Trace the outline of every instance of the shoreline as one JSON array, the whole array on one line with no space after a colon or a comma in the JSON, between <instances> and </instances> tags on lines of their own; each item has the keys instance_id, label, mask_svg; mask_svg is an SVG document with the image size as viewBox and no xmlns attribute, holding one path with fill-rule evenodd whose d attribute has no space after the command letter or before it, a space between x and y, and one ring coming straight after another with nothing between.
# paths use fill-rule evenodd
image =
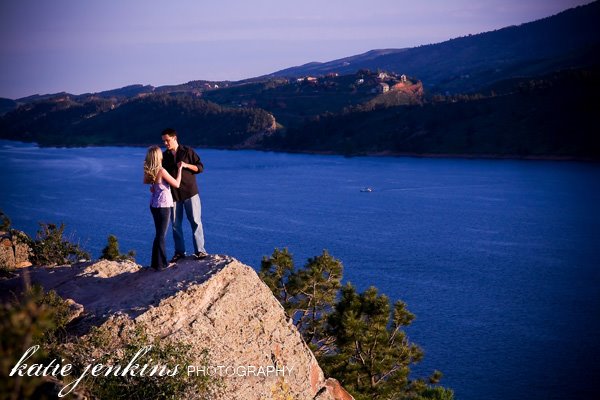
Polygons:
<instances>
[{"instance_id":1,"label":"shoreline","mask_svg":"<svg viewBox=\"0 0 600 400\"><path fill-rule=\"evenodd\" d=\"M600 159L572 156L546 155L534 155L524 156L512 154L481 154L459 153L420 153L384 151L380 152L369 152L353 154L346 154L329 151L277 150L273 149L248 148L250 149L238 149L241 150L247 150L268 151L282 153L299 154L332 155L343 156L348 158L359 157L391 157L430 158L474 159L520 160L535 161L564 161L598 163Z\"/></svg>"},{"instance_id":2,"label":"shoreline","mask_svg":"<svg viewBox=\"0 0 600 400\"><path fill-rule=\"evenodd\" d=\"M423 153L382 151L376 152L368 152L352 154L345 154L332 151L318 150L289 150L254 147L232 147L206 146L190 145L199 149L225 150L232 151L246 151L244 150L267 152L296 154L342 156L347 158L362 157L393 157L400 158L404 157L417 158L431 158L436 159L440 158L459 159L504 160L541 161L560 161L573 162L600 163L600 159L587 157L552 155L527 155L505 154L498 154L450 153ZM5 139L0 139L2 141L26 144L33 144L41 148L79 148L110 147L147 147L153 144L136 144L126 143L83 145L41 145L36 142L28 142Z\"/></svg>"}]
</instances>

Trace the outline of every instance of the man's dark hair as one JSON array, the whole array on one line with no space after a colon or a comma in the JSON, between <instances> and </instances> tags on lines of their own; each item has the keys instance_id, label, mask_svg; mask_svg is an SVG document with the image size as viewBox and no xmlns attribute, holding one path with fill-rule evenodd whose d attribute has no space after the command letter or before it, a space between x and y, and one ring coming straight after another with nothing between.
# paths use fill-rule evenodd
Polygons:
<instances>
[{"instance_id":1,"label":"man's dark hair","mask_svg":"<svg viewBox=\"0 0 600 400\"><path fill-rule=\"evenodd\" d=\"M177 136L177 132L173 129L171 128L167 128L163 130L161 136L163 135L167 135L171 137L175 137Z\"/></svg>"}]
</instances>

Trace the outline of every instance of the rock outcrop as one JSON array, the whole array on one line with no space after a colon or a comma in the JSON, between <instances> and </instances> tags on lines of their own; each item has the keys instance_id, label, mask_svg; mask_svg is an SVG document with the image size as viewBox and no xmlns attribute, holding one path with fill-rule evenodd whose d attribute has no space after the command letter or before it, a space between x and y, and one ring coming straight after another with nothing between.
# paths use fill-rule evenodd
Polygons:
<instances>
[{"instance_id":1,"label":"rock outcrop","mask_svg":"<svg viewBox=\"0 0 600 400\"><path fill-rule=\"evenodd\" d=\"M412 96L416 99L420 101L422 100L424 93L423 84L419 81L415 83L408 81L403 81L393 85L390 89L392 91L396 91L405 93Z\"/></svg>"},{"instance_id":2,"label":"rock outcrop","mask_svg":"<svg viewBox=\"0 0 600 400\"><path fill-rule=\"evenodd\" d=\"M258 143L266 137L273 135L277 129L277 122L275 118L272 114L268 115L270 121L268 127L264 130L260 132L255 133L242 142L232 147L235 149L252 149L257 148Z\"/></svg>"},{"instance_id":3,"label":"rock outcrop","mask_svg":"<svg viewBox=\"0 0 600 400\"><path fill-rule=\"evenodd\" d=\"M179 262L176 267L157 272L139 266L131 262L117 262L103 261L72 266L49 268L27 268L20 270L20 275L28 275L32 283L39 283L47 290L54 289L59 295L72 300L72 308L77 309L80 325L104 325L119 330L118 324L144 324L150 337L169 338L189 344L198 355L205 348L209 349L210 363L214 366L245 366L286 368L288 373L283 376L223 376L222 399L352 399L335 379L326 379L314 356L276 298L251 268L230 257L215 255L201 261L185 259ZM15 278L0 284L15 289L22 278Z\"/></svg>"},{"instance_id":4,"label":"rock outcrop","mask_svg":"<svg viewBox=\"0 0 600 400\"><path fill-rule=\"evenodd\" d=\"M29 259L31 253L31 249L25 239L27 234L13 230L9 232L0 232L0 266L9 269L21 268L28 267L32 265Z\"/></svg>"}]
</instances>

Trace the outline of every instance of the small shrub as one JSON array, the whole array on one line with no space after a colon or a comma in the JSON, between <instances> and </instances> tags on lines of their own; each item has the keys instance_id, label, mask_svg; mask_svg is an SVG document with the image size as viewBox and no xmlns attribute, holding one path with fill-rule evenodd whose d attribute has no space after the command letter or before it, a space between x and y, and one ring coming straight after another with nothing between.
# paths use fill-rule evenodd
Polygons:
<instances>
[{"instance_id":1,"label":"small shrub","mask_svg":"<svg viewBox=\"0 0 600 400\"><path fill-rule=\"evenodd\" d=\"M135 261L135 251L131 250L126 254L121 254L119 248L118 240L116 236L112 235L109 235L107 240L108 242L106 247L102 250L102 254L101 259L105 259L111 261Z\"/></svg>"},{"instance_id":2,"label":"small shrub","mask_svg":"<svg viewBox=\"0 0 600 400\"><path fill-rule=\"evenodd\" d=\"M42 377L28 376L8 378L11 369L18 361L27 349L36 344L44 344L28 360L28 364L43 363L47 361L54 349L58 339L57 333L64 328L68 320L69 308L65 301L52 291L45 293L40 286L34 286L12 300L0 303L0 375L7 378L0 379L0 399L31 398L35 393L44 392L43 387L47 384Z\"/></svg>"},{"instance_id":3,"label":"small shrub","mask_svg":"<svg viewBox=\"0 0 600 400\"><path fill-rule=\"evenodd\" d=\"M63 222L59 226L49 223L40 223L40 229L37 233L36 240L31 243L31 247L33 250L32 264L37 265L53 266L58 265L71 264L82 259L90 260L90 255L76 244L71 243L63 238L64 228Z\"/></svg>"},{"instance_id":4,"label":"small shrub","mask_svg":"<svg viewBox=\"0 0 600 400\"><path fill-rule=\"evenodd\" d=\"M63 360L62 364L72 364L73 370L61 384L68 384L79 378L88 364L125 367L142 347L152 345L152 350L138 361L142 364L147 362L150 367L174 366L179 364L180 368L175 376L116 376L112 374L93 377L89 373L74 391L89 398L108 399L147 399L214 398L222 383L207 376L187 376L187 365L209 365L207 351L202 352L199 357L192 357L189 345L157 338L151 339L147 336L145 327L141 324L126 328L121 338L110 328L104 326L92 328L89 334L79 339L67 337L65 329L69 320L70 310L68 303L53 291L45 292L40 286L34 286L12 300L0 303L0 377L0 400L34 398L53 398L62 385L50 383L41 376L8 377L10 372L27 349L34 345L40 345L39 349L27 359L28 364L48 364L52 359Z\"/></svg>"},{"instance_id":5,"label":"small shrub","mask_svg":"<svg viewBox=\"0 0 600 400\"><path fill-rule=\"evenodd\" d=\"M271 388L272 400L294 400L294 396L291 392L289 385L286 383L281 376L277 381Z\"/></svg>"},{"instance_id":6,"label":"small shrub","mask_svg":"<svg viewBox=\"0 0 600 400\"><path fill-rule=\"evenodd\" d=\"M5 232L9 231L9 230L11 226L11 222L8 216L1 210L0 211L0 231L4 231Z\"/></svg>"},{"instance_id":7,"label":"small shrub","mask_svg":"<svg viewBox=\"0 0 600 400\"><path fill-rule=\"evenodd\" d=\"M76 371L73 376L79 376L85 367L90 364L102 364L106 366L118 366L125 367L142 347L153 345L151 352L136 360L141 365L148 363L148 370L156 366L173 369L175 365L180 365L176 375L150 376L148 372L143 376L104 374L94 377L88 376L84 382L85 390L100 399L118 398L138 400L149 399L175 399L191 397L212 398L219 385L217 381L212 381L210 376L187 375L187 365L198 364L209 365L207 350L202 353L200 362L192 358L189 345L158 338L150 339L143 324L138 324L122 335L125 339L118 339L112 330L104 326L92 329L88 335L78 341L69 351L75 358L72 363Z\"/></svg>"},{"instance_id":8,"label":"small shrub","mask_svg":"<svg viewBox=\"0 0 600 400\"><path fill-rule=\"evenodd\" d=\"M6 214L1 210L0 211L0 231L7 232L10 230L10 226L11 224L10 220ZM10 272L11 270L9 266L5 262L0 260L0 277L6 277L10 276Z\"/></svg>"},{"instance_id":9,"label":"small shrub","mask_svg":"<svg viewBox=\"0 0 600 400\"><path fill-rule=\"evenodd\" d=\"M58 343L65 337L66 327L71 319L70 317L72 313L70 306L66 301L53 290L45 291L40 285L33 285L28 291L28 295L33 299L37 306L45 308L49 310L52 322L49 326L42 330L42 335L39 341L52 347Z\"/></svg>"}]
</instances>

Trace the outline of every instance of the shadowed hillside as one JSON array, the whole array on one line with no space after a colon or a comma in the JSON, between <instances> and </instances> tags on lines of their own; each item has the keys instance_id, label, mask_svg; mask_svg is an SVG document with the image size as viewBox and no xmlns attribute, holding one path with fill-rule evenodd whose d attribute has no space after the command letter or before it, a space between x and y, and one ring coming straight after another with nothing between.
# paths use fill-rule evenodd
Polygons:
<instances>
[{"instance_id":1,"label":"shadowed hillside","mask_svg":"<svg viewBox=\"0 0 600 400\"><path fill-rule=\"evenodd\" d=\"M35 141L42 145L67 145L74 146L97 145L143 145L156 143L156 136L167 126L176 126L180 132L185 132L189 144L205 146L234 146L256 134L272 132L274 125L273 117L263 110L250 108L239 109L225 108L218 105L195 97L187 96L149 95L128 101L119 106L114 101L101 99L81 103L71 100L69 96L38 102L23 106L3 117L0 121L0 129L3 138L26 141Z\"/></svg>"},{"instance_id":2,"label":"shadowed hillside","mask_svg":"<svg viewBox=\"0 0 600 400\"><path fill-rule=\"evenodd\" d=\"M339 115L326 116L312 121L300 127L267 139L264 146L273 150L332 152L351 155L368 154L411 154L418 155L453 154L458 155L600 159L600 138L598 134L598 122L594 114L595 97L600 89L600 71L596 69L592 71L572 71L555 74L543 78L509 82L511 87L498 85L505 93L496 95L475 95L437 96L424 105L397 107L377 107L370 109L355 108Z\"/></svg>"}]
</instances>

